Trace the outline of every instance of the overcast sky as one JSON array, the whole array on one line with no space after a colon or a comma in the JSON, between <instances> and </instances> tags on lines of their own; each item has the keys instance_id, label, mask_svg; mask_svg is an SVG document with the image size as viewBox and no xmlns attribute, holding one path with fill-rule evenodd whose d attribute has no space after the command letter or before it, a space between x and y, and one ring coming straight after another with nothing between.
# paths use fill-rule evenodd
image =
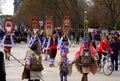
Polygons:
<instances>
[{"instance_id":1,"label":"overcast sky","mask_svg":"<svg viewBox=\"0 0 120 81\"><path fill-rule=\"evenodd\" d=\"M13 4L14 0L6 0L6 3L2 5L2 14L9 15L13 15L14 8Z\"/></svg>"}]
</instances>

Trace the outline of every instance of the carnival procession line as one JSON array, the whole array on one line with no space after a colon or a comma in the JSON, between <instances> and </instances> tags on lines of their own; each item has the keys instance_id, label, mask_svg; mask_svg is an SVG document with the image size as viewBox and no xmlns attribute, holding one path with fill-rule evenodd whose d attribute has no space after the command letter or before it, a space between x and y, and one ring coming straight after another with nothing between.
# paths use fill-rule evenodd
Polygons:
<instances>
[{"instance_id":1,"label":"carnival procession line","mask_svg":"<svg viewBox=\"0 0 120 81\"><path fill-rule=\"evenodd\" d=\"M21 77L23 70L23 66L14 59L13 60L12 56L10 61L5 60L5 64L6 70L7 81L22 81L21 79ZM49 62L48 61L44 61L44 54L43 56L42 60L43 59L42 63L44 67L44 69L42 73L43 75L44 80L47 81L60 81L59 78L59 76L57 64L57 60L59 55L59 51L58 50L57 56L55 62L55 67L50 68L49 66ZM115 71L109 76L105 76L102 71L98 72L96 75L92 75L91 72L88 76L88 81L120 81L120 64L119 66L119 71ZM25 43L21 44L15 44L15 45L12 49L12 54L22 62L24 63L24 59L27 49L27 44L23 44ZM73 69L72 74L71 76L68 76L68 81L81 81L81 79L82 75L77 71L75 65L73 65ZM79 47L79 45L75 45L75 47L71 47L70 50L70 55L69 53L68 57L71 61L75 58L74 57L75 50L76 52ZM4 49L0 48L1 51L4 51L2 50ZM28 80L23 80L23 81L27 81Z\"/></svg>"}]
</instances>

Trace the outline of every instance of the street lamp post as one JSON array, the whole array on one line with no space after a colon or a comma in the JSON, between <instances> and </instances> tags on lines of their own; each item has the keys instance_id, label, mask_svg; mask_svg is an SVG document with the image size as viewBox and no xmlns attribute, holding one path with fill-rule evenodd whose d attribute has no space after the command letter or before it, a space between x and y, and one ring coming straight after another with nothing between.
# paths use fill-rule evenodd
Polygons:
<instances>
[{"instance_id":1,"label":"street lamp post","mask_svg":"<svg viewBox=\"0 0 120 81\"><path fill-rule=\"evenodd\" d=\"M87 14L86 16L87 12L88 11L84 11L84 31L86 28L86 22Z\"/></svg>"},{"instance_id":2,"label":"street lamp post","mask_svg":"<svg viewBox=\"0 0 120 81\"><path fill-rule=\"evenodd\" d=\"M85 9L84 14L84 38L86 34L87 29L86 31L87 28L86 25L87 14L86 16L87 12Z\"/></svg>"}]
</instances>

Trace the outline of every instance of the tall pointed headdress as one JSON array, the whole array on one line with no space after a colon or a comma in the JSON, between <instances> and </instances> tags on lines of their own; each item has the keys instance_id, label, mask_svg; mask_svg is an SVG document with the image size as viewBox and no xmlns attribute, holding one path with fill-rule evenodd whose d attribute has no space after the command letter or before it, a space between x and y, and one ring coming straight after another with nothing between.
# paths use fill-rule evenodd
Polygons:
<instances>
[{"instance_id":1,"label":"tall pointed headdress","mask_svg":"<svg viewBox=\"0 0 120 81\"><path fill-rule=\"evenodd\" d=\"M13 22L11 17L7 17L5 20L4 25L4 30L6 34L12 34L14 29L14 27Z\"/></svg>"},{"instance_id":2,"label":"tall pointed headdress","mask_svg":"<svg viewBox=\"0 0 120 81\"><path fill-rule=\"evenodd\" d=\"M53 19L52 21L52 16L46 16L45 24L44 27L44 31L47 38L51 37L54 30Z\"/></svg>"},{"instance_id":3,"label":"tall pointed headdress","mask_svg":"<svg viewBox=\"0 0 120 81\"><path fill-rule=\"evenodd\" d=\"M86 24L85 26L86 26L84 30L84 39L83 37L84 45L84 49L88 50L90 48L88 48L90 44L90 39L88 29L88 21L86 22L85 20Z\"/></svg>"},{"instance_id":4,"label":"tall pointed headdress","mask_svg":"<svg viewBox=\"0 0 120 81\"><path fill-rule=\"evenodd\" d=\"M31 21L31 25L30 28L33 33L37 33L40 29L40 25L38 17L34 16L36 17L32 17Z\"/></svg>"},{"instance_id":5,"label":"tall pointed headdress","mask_svg":"<svg viewBox=\"0 0 120 81\"><path fill-rule=\"evenodd\" d=\"M68 35L70 31L71 27L70 18L69 16L65 16L63 19L63 21L61 27L63 35L66 35L64 34Z\"/></svg>"}]
</instances>

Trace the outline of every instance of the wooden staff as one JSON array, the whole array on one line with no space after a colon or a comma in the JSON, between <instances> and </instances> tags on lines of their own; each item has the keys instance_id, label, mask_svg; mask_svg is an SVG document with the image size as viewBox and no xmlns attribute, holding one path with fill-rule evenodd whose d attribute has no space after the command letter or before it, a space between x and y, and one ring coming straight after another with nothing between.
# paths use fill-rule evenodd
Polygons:
<instances>
[{"instance_id":1,"label":"wooden staff","mask_svg":"<svg viewBox=\"0 0 120 81\"><path fill-rule=\"evenodd\" d=\"M18 62L22 65L25 66L25 64L24 64L14 56L13 55L9 53L10 57L11 56ZM8 51L5 47L4 49L7 51Z\"/></svg>"}]
</instances>

